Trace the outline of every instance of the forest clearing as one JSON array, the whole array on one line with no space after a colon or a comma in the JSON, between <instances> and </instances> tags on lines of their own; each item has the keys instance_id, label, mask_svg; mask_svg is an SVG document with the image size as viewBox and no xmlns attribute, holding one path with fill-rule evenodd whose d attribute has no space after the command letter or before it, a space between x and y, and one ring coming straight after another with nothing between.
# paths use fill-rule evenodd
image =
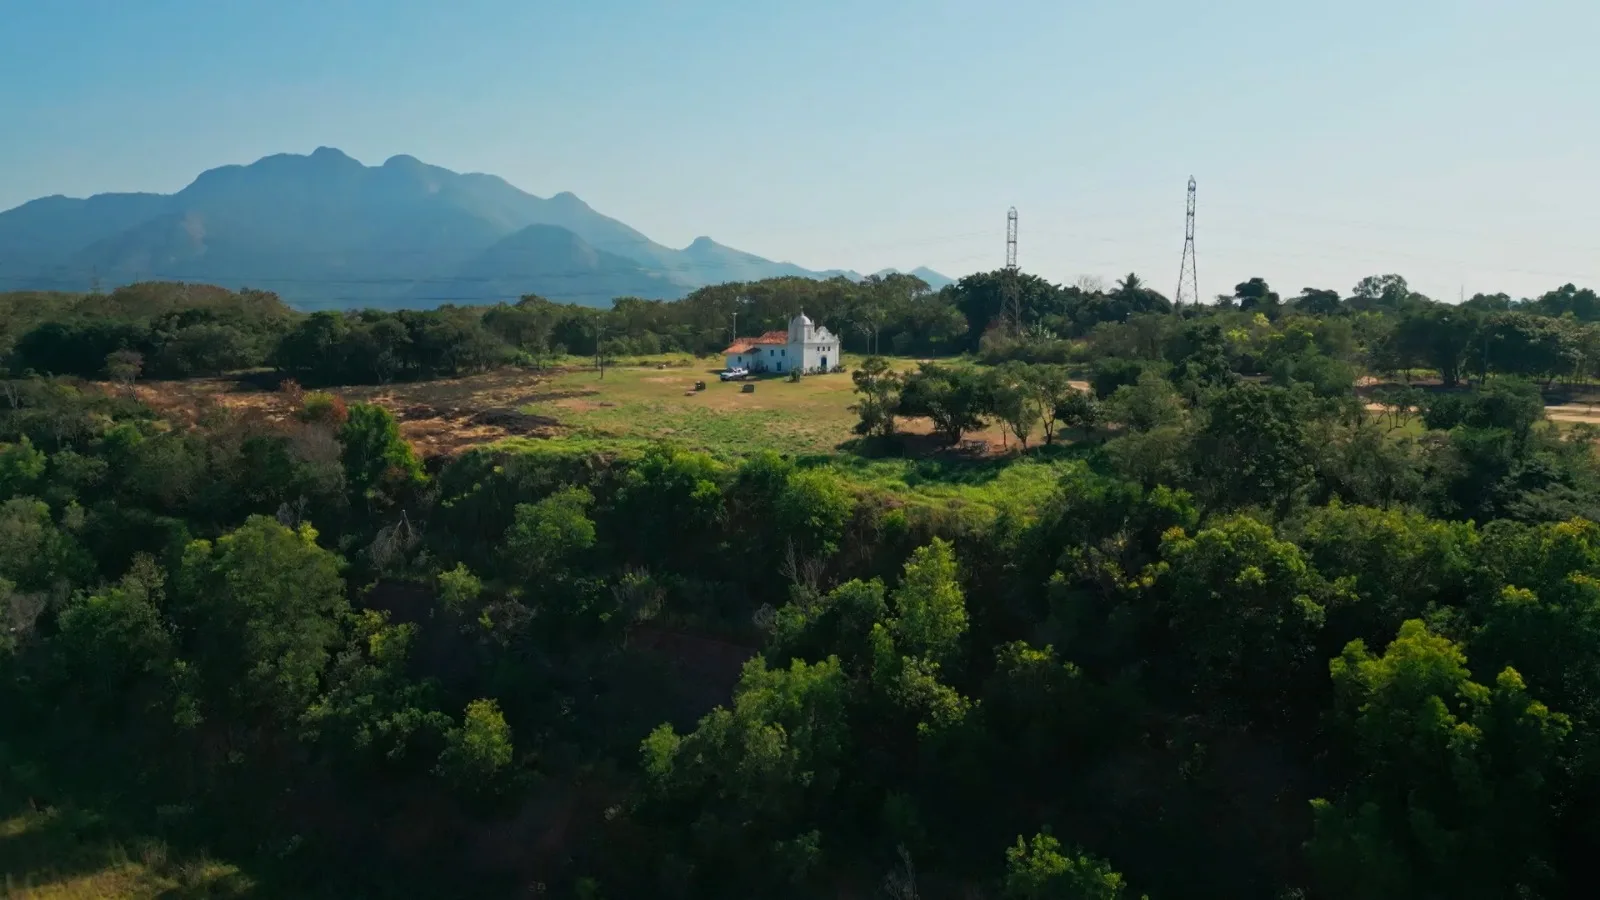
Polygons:
<instances>
[{"instance_id":1,"label":"forest clearing","mask_svg":"<svg viewBox=\"0 0 1600 900\"><path fill-rule=\"evenodd\" d=\"M632 443L671 439L695 450L733 457L760 450L797 454L830 454L854 438L856 396L849 372L807 376L795 383L774 375L741 382L718 382L714 358L697 360L686 355L665 363L608 366L602 374L592 366L562 365L540 370L507 368L455 378L381 385L341 385L321 389L351 403L374 403L389 409L400 423L402 433L422 457L446 455L511 437ZM225 377L136 383L129 388L138 399L167 413L193 420L214 406L257 411L268 420L280 420L293 411L293 391L269 390L246 379ZM969 435L969 440L985 442L987 453L999 452L1005 442L999 428L990 426ZM925 419L907 418L898 429L911 438L930 435L931 426ZM893 359L896 369L914 370L917 359ZM744 393L745 384L755 384L754 392Z\"/></svg>"}]
</instances>

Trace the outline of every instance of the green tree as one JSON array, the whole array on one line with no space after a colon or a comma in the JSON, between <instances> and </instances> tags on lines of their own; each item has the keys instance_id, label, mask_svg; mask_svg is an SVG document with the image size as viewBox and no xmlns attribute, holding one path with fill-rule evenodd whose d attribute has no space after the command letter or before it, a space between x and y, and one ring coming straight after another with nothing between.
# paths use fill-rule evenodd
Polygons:
<instances>
[{"instance_id":1,"label":"green tree","mask_svg":"<svg viewBox=\"0 0 1600 900\"><path fill-rule=\"evenodd\" d=\"M23 434L15 444L0 443L0 501L33 492L45 472L47 459L44 453L35 448L28 436Z\"/></svg>"},{"instance_id":2,"label":"green tree","mask_svg":"<svg viewBox=\"0 0 1600 900\"><path fill-rule=\"evenodd\" d=\"M1294 301L1296 310L1308 314L1318 316L1330 316L1340 312L1342 300L1339 293L1333 290L1321 289L1306 287Z\"/></svg>"},{"instance_id":3,"label":"green tree","mask_svg":"<svg viewBox=\"0 0 1600 900\"><path fill-rule=\"evenodd\" d=\"M1471 592L1481 549L1478 531L1470 524L1434 520L1414 511L1343 505L1337 502L1310 512L1298 533L1298 542L1318 573L1330 580L1340 582L1342 589L1328 607L1328 631L1335 647L1358 638L1376 643L1395 633L1405 620L1426 617L1436 610L1451 606Z\"/></svg>"},{"instance_id":4,"label":"green tree","mask_svg":"<svg viewBox=\"0 0 1600 900\"><path fill-rule=\"evenodd\" d=\"M980 428L985 424L984 417L992 404L983 378L972 369L925 363L907 379L901 393L899 411L902 415L927 417L932 421L935 431L943 435L950 444L958 443L964 433Z\"/></svg>"},{"instance_id":5,"label":"green tree","mask_svg":"<svg viewBox=\"0 0 1600 900\"><path fill-rule=\"evenodd\" d=\"M842 804L837 794L853 749L848 715L853 701L850 680L835 657L811 664L796 659L786 668L769 668L759 656L745 664L732 706L715 708L687 735L678 734L668 725L660 726L643 741L642 751L650 808L678 824L670 833L676 852L687 853L697 863L679 897L773 896L791 893L821 859L821 850L810 837L816 823ZM794 851L810 846L798 868Z\"/></svg>"},{"instance_id":6,"label":"green tree","mask_svg":"<svg viewBox=\"0 0 1600 900\"><path fill-rule=\"evenodd\" d=\"M105 375L108 379L124 385L130 385L141 373L144 366L144 358L139 352L129 349L120 349L112 352L106 356L104 366Z\"/></svg>"},{"instance_id":7,"label":"green tree","mask_svg":"<svg viewBox=\"0 0 1600 900\"><path fill-rule=\"evenodd\" d=\"M497 784L513 763L514 753L511 730L497 702L492 699L478 699L467 704L461 724L450 729L445 736L446 745L438 759L437 772L459 790L470 793L493 792Z\"/></svg>"},{"instance_id":8,"label":"green tree","mask_svg":"<svg viewBox=\"0 0 1600 900\"><path fill-rule=\"evenodd\" d=\"M774 505L773 512L776 526L801 554L830 557L837 549L856 507L856 499L848 486L837 476L822 470L805 470L790 474Z\"/></svg>"},{"instance_id":9,"label":"green tree","mask_svg":"<svg viewBox=\"0 0 1600 900\"><path fill-rule=\"evenodd\" d=\"M1281 297L1271 290L1267 283L1261 277L1254 277L1235 286L1234 295L1238 300L1240 310L1246 312L1261 312L1272 318L1281 309Z\"/></svg>"},{"instance_id":10,"label":"green tree","mask_svg":"<svg viewBox=\"0 0 1600 900\"><path fill-rule=\"evenodd\" d=\"M1359 311L1380 310L1392 311L1400 309L1410 301L1413 295L1405 279L1397 274L1364 277L1353 289L1347 305Z\"/></svg>"},{"instance_id":11,"label":"green tree","mask_svg":"<svg viewBox=\"0 0 1600 900\"><path fill-rule=\"evenodd\" d=\"M996 669L985 685L982 708L996 752L996 764L1015 775L1007 786L1014 790L1049 792L1070 789L1070 768L1085 765L1110 743L1112 717L1100 708L1090 681L1075 664L1061 660L1049 644L1039 650L1019 640L996 648Z\"/></svg>"},{"instance_id":12,"label":"green tree","mask_svg":"<svg viewBox=\"0 0 1600 900\"><path fill-rule=\"evenodd\" d=\"M608 518L612 526L605 532L610 541L622 549L625 558L667 569L691 569L718 549L718 530L726 518L727 510L722 488L726 473L725 467L706 455L659 444L646 451L641 459L629 466L621 478Z\"/></svg>"},{"instance_id":13,"label":"green tree","mask_svg":"<svg viewBox=\"0 0 1600 900\"><path fill-rule=\"evenodd\" d=\"M1102 414L1101 406L1089 392L1069 387L1067 391L1058 397L1054 412L1055 421L1065 428L1082 428L1086 433L1091 432L1100 421ZM1047 444L1051 435L1047 431Z\"/></svg>"},{"instance_id":14,"label":"green tree","mask_svg":"<svg viewBox=\"0 0 1600 900\"><path fill-rule=\"evenodd\" d=\"M1548 864L1561 749L1570 731L1569 720L1531 697L1515 669L1503 669L1492 687L1471 682L1462 648L1409 619L1381 657L1372 655L1361 641L1352 642L1330 665L1337 699L1338 723L1358 766L1358 776L1348 796L1337 802L1314 800L1315 833L1307 849L1321 893L1332 897L1395 898L1496 898L1544 895L1557 884Z\"/></svg>"},{"instance_id":15,"label":"green tree","mask_svg":"<svg viewBox=\"0 0 1600 900\"><path fill-rule=\"evenodd\" d=\"M1091 366L1090 382L1095 398L1104 401L1113 396L1117 390L1124 386L1137 384L1150 365L1141 360L1113 357L1097 359Z\"/></svg>"},{"instance_id":16,"label":"green tree","mask_svg":"<svg viewBox=\"0 0 1600 900\"><path fill-rule=\"evenodd\" d=\"M115 733L126 727L141 729L171 722L180 709L176 691L183 665L177 658L175 637L157 607L162 598L163 576L152 560L146 557L139 559L119 584L94 594L75 597L58 615L55 634L50 638L51 663L50 678L57 691L56 701L64 708L89 717L94 723Z\"/></svg>"},{"instance_id":17,"label":"green tree","mask_svg":"<svg viewBox=\"0 0 1600 900\"><path fill-rule=\"evenodd\" d=\"M1325 621L1321 582L1297 545L1277 538L1270 526L1249 517L1225 519L1190 536L1175 530L1163 538L1160 563L1154 571L1173 633L1192 661L1192 672L1183 680L1196 686L1199 703L1237 717L1267 722L1292 711L1289 698L1306 684L1317 636Z\"/></svg>"},{"instance_id":18,"label":"green tree","mask_svg":"<svg viewBox=\"0 0 1600 900\"><path fill-rule=\"evenodd\" d=\"M892 631L897 648L908 655L925 658L946 666L959 658L961 641L968 627L968 618L953 547L949 542L936 538L929 545L916 549L905 565L901 583L892 594L894 613Z\"/></svg>"},{"instance_id":19,"label":"green tree","mask_svg":"<svg viewBox=\"0 0 1600 900\"><path fill-rule=\"evenodd\" d=\"M1129 895L1125 879L1103 860L1078 852L1064 852L1061 843L1050 834L1036 834L1030 841L1019 836L1015 845L1007 849L1003 896L1009 900L1121 900Z\"/></svg>"},{"instance_id":20,"label":"green tree","mask_svg":"<svg viewBox=\"0 0 1600 900\"><path fill-rule=\"evenodd\" d=\"M1471 617L1481 624L1471 638L1470 649L1475 659L1491 668L1513 667L1525 677L1537 693L1573 717L1585 730L1600 722L1600 655L1593 652L1600 640L1600 524L1578 519L1528 526L1503 520L1484 527L1474 560L1479 566L1473 573L1480 582Z\"/></svg>"},{"instance_id":21,"label":"green tree","mask_svg":"<svg viewBox=\"0 0 1600 900\"><path fill-rule=\"evenodd\" d=\"M296 721L317 695L321 677L332 650L340 643L340 620L348 611L338 557L316 545L317 534L308 523L293 531L263 516L253 516L240 528L214 541L195 541L185 549L179 570L173 612L184 638L183 654L195 663L205 690L210 713L231 726L249 729L263 725L262 716L282 722Z\"/></svg>"},{"instance_id":22,"label":"green tree","mask_svg":"<svg viewBox=\"0 0 1600 900\"><path fill-rule=\"evenodd\" d=\"M1082 392L1073 387L1066 368L1056 365L1040 364L1027 367L1023 384L1038 415L1046 445L1053 444L1059 426L1078 427L1083 410L1077 404Z\"/></svg>"},{"instance_id":23,"label":"green tree","mask_svg":"<svg viewBox=\"0 0 1600 900\"><path fill-rule=\"evenodd\" d=\"M53 521L49 506L41 501L26 497L17 497L0 504L0 577L11 581L17 589L27 592L56 592L66 585L84 582L92 571L92 565L76 540Z\"/></svg>"},{"instance_id":24,"label":"green tree","mask_svg":"<svg viewBox=\"0 0 1600 900\"><path fill-rule=\"evenodd\" d=\"M409 444L401 437L397 421L387 409L374 404L354 404L348 408L348 418L340 431L346 482L352 492L369 504L381 500L393 500L425 479L421 466Z\"/></svg>"},{"instance_id":25,"label":"green tree","mask_svg":"<svg viewBox=\"0 0 1600 900\"><path fill-rule=\"evenodd\" d=\"M543 574L557 574L595 544L597 528L587 513L594 500L589 491L581 487L567 487L534 504L517 504L513 523L505 534L505 553L509 564L525 578L535 578Z\"/></svg>"},{"instance_id":26,"label":"green tree","mask_svg":"<svg viewBox=\"0 0 1600 900\"><path fill-rule=\"evenodd\" d=\"M1121 386L1105 403L1106 416L1136 432L1149 432L1167 426L1178 424L1183 418L1185 412L1181 397L1167 379L1152 371L1144 371L1136 384Z\"/></svg>"},{"instance_id":27,"label":"green tree","mask_svg":"<svg viewBox=\"0 0 1600 900\"><path fill-rule=\"evenodd\" d=\"M817 661L835 654L847 672L854 676L869 672L873 656L871 636L874 626L889 620L884 584L875 579L871 581L852 580L819 597L800 597L778 610L767 656L774 664L785 665L792 659Z\"/></svg>"},{"instance_id":28,"label":"green tree","mask_svg":"<svg viewBox=\"0 0 1600 900\"><path fill-rule=\"evenodd\" d=\"M1236 379L1231 363L1228 341L1221 326L1214 322L1190 323L1171 340L1168 352L1174 364L1171 374L1171 381L1182 388L1185 395L1192 398L1209 389L1233 383Z\"/></svg>"},{"instance_id":29,"label":"green tree","mask_svg":"<svg viewBox=\"0 0 1600 900\"><path fill-rule=\"evenodd\" d=\"M1199 483L1214 502L1226 506L1269 504L1282 513L1312 477L1306 426L1307 411L1292 392L1281 388L1266 388L1251 384L1240 384L1220 390L1208 397L1204 406L1204 423L1197 434L1194 460Z\"/></svg>"},{"instance_id":30,"label":"green tree","mask_svg":"<svg viewBox=\"0 0 1600 900\"><path fill-rule=\"evenodd\" d=\"M459 615L466 611L476 603L482 591L482 582L462 563L458 563L453 569L440 572L437 579L440 602L446 610Z\"/></svg>"},{"instance_id":31,"label":"green tree","mask_svg":"<svg viewBox=\"0 0 1600 900\"><path fill-rule=\"evenodd\" d=\"M856 433L880 437L889 437L895 433L895 416L900 403L900 393L903 383L903 376L892 369L888 360L878 356L872 356L863 361L860 367L851 373L855 393L862 398L851 408L860 417L855 429Z\"/></svg>"},{"instance_id":32,"label":"green tree","mask_svg":"<svg viewBox=\"0 0 1600 900\"><path fill-rule=\"evenodd\" d=\"M405 672L419 629L414 623L391 625L386 613L375 610L362 610L349 617L349 642L334 660L328 675L326 692L307 709L301 721L307 738L331 750L339 761L360 770L373 766L422 765L436 757L451 721L437 706L432 683L412 681Z\"/></svg>"},{"instance_id":33,"label":"green tree","mask_svg":"<svg viewBox=\"0 0 1600 900\"><path fill-rule=\"evenodd\" d=\"M1016 438L1024 449L1033 430L1043 416L1033 385L1033 367L1023 363L1011 361L990 369L986 375L991 410L1004 426L1004 430Z\"/></svg>"}]
</instances>

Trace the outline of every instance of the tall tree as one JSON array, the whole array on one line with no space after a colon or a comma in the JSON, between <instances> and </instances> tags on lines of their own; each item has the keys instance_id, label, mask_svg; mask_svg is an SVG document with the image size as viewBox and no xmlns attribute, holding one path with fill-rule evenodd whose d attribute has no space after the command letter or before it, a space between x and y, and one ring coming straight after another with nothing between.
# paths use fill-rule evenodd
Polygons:
<instances>
[{"instance_id":1,"label":"tall tree","mask_svg":"<svg viewBox=\"0 0 1600 900\"><path fill-rule=\"evenodd\" d=\"M273 722L295 722L316 697L323 670L340 639L340 619L348 610L338 558L316 544L317 533L308 524L292 531L269 518L254 516L236 530L213 541L195 541L183 552L172 612L182 634L184 655L196 664L204 691L208 717L216 717L218 725L248 733Z\"/></svg>"},{"instance_id":2,"label":"tall tree","mask_svg":"<svg viewBox=\"0 0 1600 900\"><path fill-rule=\"evenodd\" d=\"M1570 720L1531 697L1516 670L1504 669L1491 687L1471 681L1462 648L1411 619L1380 657L1356 640L1330 666L1337 699L1338 724L1359 771L1351 792L1340 802L1314 801L1315 835L1307 849L1321 889L1329 896L1375 898L1490 898L1545 896L1560 885L1548 864L1561 749L1571 731Z\"/></svg>"}]
</instances>

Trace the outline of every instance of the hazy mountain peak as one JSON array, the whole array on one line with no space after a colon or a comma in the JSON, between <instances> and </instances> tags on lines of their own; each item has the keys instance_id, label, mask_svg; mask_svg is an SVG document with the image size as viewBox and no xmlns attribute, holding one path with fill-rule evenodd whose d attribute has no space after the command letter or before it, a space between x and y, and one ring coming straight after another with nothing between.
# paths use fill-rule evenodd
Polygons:
<instances>
[{"instance_id":1,"label":"hazy mountain peak","mask_svg":"<svg viewBox=\"0 0 1600 900\"><path fill-rule=\"evenodd\" d=\"M587 211L592 212L592 208L578 196L569 191L563 191L551 197L549 202L565 210L574 212L579 211Z\"/></svg>"},{"instance_id":2,"label":"hazy mountain peak","mask_svg":"<svg viewBox=\"0 0 1600 900\"><path fill-rule=\"evenodd\" d=\"M495 301L530 293L604 307L616 296L674 298L704 285L780 277L829 278L839 271L819 272L727 247L702 234L681 250L664 247L624 223L599 213L569 190L543 200L491 174L459 173L400 153L370 168L335 147L319 146L308 154L280 153L204 171L178 194L99 194L87 199L42 198L0 213L0 262L16 287L87 288L96 280L107 286L153 280L179 280L277 290L289 303L353 306Z\"/></svg>"}]
</instances>

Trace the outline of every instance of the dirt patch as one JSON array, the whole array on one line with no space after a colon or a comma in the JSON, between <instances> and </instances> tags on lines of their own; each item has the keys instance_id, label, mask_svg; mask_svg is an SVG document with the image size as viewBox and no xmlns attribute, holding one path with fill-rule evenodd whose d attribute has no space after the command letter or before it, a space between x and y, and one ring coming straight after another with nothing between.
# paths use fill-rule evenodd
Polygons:
<instances>
[{"instance_id":1,"label":"dirt patch","mask_svg":"<svg viewBox=\"0 0 1600 900\"><path fill-rule=\"evenodd\" d=\"M999 426L992 423L983 430L964 433L960 442L954 446L950 444L944 435L935 432L932 421L926 418L904 418L897 420L896 429L908 454L914 456L925 456L939 454L954 454L972 457L989 457L1000 456L1021 449L1016 441L1008 439ZM1042 436L1036 436L1038 441L1042 441Z\"/></svg>"},{"instance_id":2,"label":"dirt patch","mask_svg":"<svg viewBox=\"0 0 1600 900\"><path fill-rule=\"evenodd\" d=\"M1574 405L1552 406L1546 408L1546 416L1554 421L1585 422L1600 424L1600 409L1596 409L1591 405L1585 404L1583 405Z\"/></svg>"},{"instance_id":3,"label":"dirt patch","mask_svg":"<svg viewBox=\"0 0 1600 900\"><path fill-rule=\"evenodd\" d=\"M403 436L417 446L425 455L452 454L468 448L514 436L527 437L550 437L560 432L560 423L550 417L524 413L513 407L494 407L486 409L441 408L418 404L394 410Z\"/></svg>"},{"instance_id":4,"label":"dirt patch","mask_svg":"<svg viewBox=\"0 0 1600 900\"><path fill-rule=\"evenodd\" d=\"M325 389L349 402L374 403L388 408L398 420L402 434L424 457L454 454L462 450L511 437L549 437L561 432L561 425L553 418L521 412L521 407L541 401L565 402L594 392L583 390L539 391L548 375L509 370L462 378L408 384L338 387ZM255 415L269 422L283 421L293 415L287 395L235 379L197 379L185 381L140 383L131 388L135 396L171 421L192 425L208 411L219 407Z\"/></svg>"}]
</instances>

